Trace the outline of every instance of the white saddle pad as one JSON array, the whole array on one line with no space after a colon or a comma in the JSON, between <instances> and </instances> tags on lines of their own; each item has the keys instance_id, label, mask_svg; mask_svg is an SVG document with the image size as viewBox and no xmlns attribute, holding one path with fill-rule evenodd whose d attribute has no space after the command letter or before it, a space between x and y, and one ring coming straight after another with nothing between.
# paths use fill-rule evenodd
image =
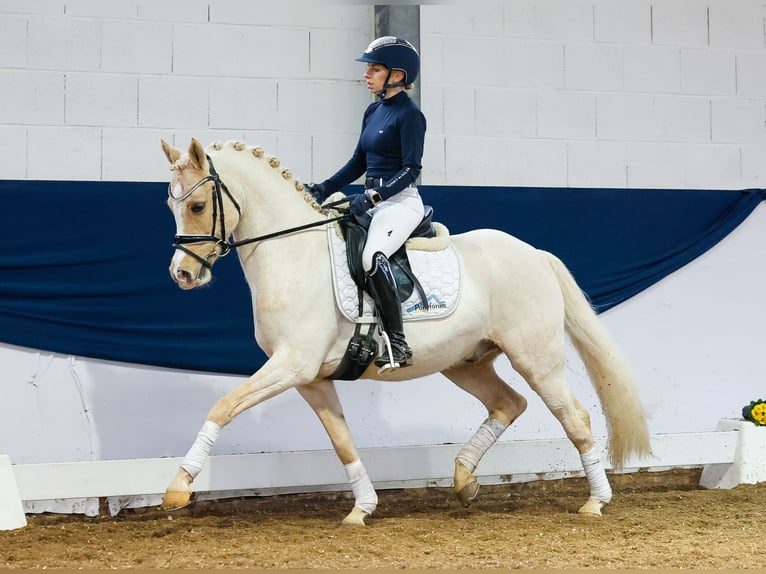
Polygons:
<instances>
[{"instance_id":1,"label":"white saddle pad","mask_svg":"<svg viewBox=\"0 0 766 574\"><path fill-rule=\"evenodd\" d=\"M461 272L459 258L452 245L448 242L441 249L433 250L427 247L431 241L435 246L439 240L424 240L420 238L414 241L408 241L408 255L413 272L420 282L427 297L428 307L424 309L418 290L414 289L412 295L402 304L403 320L408 321L442 318L450 315L456 308L460 298L461 286ZM328 243L333 264L333 279L335 296L338 307L345 317L354 323L359 319L358 298L358 290L348 268L345 242L335 227L331 224L328 228ZM363 317L371 317L374 303L371 297L365 292L363 296L364 308L362 322L367 322ZM437 233L448 234L448 230L436 222ZM419 250L416 245L424 247Z\"/></svg>"}]
</instances>

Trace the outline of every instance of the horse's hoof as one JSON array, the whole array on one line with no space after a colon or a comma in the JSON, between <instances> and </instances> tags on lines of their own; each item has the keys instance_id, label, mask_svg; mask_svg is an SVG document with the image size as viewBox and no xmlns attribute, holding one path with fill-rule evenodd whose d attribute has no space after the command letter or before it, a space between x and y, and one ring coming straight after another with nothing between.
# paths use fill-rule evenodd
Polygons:
<instances>
[{"instance_id":1,"label":"horse's hoof","mask_svg":"<svg viewBox=\"0 0 766 574\"><path fill-rule=\"evenodd\" d=\"M468 507L475 501L478 495L479 488L479 484L476 478L460 461L456 460L455 463L454 488L456 496L463 507Z\"/></svg>"},{"instance_id":2,"label":"horse's hoof","mask_svg":"<svg viewBox=\"0 0 766 574\"><path fill-rule=\"evenodd\" d=\"M469 507L477 499L479 490L479 482L475 479L463 486L460 490L456 492L456 496L463 507Z\"/></svg>"},{"instance_id":3,"label":"horse's hoof","mask_svg":"<svg viewBox=\"0 0 766 574\"><path fill-rule=\"evenodd\" d=\"M578 511L579 514L582 514L596 516L603 516L601 511L606 505L606 503L602 501L595 498L590 498Z\"/></svg>"},{"instance_id":4,"label":"horse's hoof","mask_svg":"<svg viewBox=\"0 0 766 574\"><path fill-rule=\"evenodd\" d=\"M350 513L346 516L342 522L342 526L365 526L365 520L369 515L368 513L358 507L355 506Z\"/></svg>"},{"instance_id":5,"label":"horse's hoof","mask_svg":"<svg viewBox=\"0 0 766 574\"><path fill-rule=\"evenodd\" d=\"M165 491L160 508L165 511L176 511L189 505L194 501L194 497L192 491Z\"/></svg>"}]
</instances>

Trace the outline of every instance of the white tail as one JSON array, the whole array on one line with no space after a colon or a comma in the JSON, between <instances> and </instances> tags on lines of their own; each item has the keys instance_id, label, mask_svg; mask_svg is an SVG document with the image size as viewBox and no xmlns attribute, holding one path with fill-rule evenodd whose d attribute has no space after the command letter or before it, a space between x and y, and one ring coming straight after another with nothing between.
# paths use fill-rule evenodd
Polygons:
<instances>
[{"instance_id":1,"label":"white tail","mask_svg":"<svg viewBox=\"0 0 766 574\"><path fill-rule=\"evenodd\" d=\"M650 444L644 411L636 391L630 367L618 349L611 336L597 316L586 297L565 265L553 255L544 251L558 280L565 302L565 325L573 344L581 357L600 400L606 418L609 435L609 455L613 468L621 468L632 455L643 457L651 454Z\"/></svg>"}]
</instances>

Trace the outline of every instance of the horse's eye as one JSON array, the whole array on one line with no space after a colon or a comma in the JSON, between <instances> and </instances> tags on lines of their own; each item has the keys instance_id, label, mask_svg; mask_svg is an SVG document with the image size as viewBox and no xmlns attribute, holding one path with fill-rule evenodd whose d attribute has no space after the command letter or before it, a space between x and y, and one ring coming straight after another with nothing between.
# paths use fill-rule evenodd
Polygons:
<instances>
[{"instance_id":1,"label":"horse's eye","mask_svg":"<svg viewBox=\"0 0 766 574\"><path fill-rule=\"evenodd\" d=\"M193 213L198 214L204 211L205 207L205 202L198 202L191 204L190 208Z\"/></svg>"}]
</instances>

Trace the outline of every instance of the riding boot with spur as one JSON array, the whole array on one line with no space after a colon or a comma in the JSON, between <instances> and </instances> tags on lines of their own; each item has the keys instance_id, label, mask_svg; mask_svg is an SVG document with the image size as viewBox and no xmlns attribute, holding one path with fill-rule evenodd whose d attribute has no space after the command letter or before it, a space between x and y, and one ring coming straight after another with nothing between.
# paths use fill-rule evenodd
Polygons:
<instances>
[{"instance_id":1,"label":"riding boot with spur","mask_svg":"<svg viewBox=\"0 0 766 574\"><path fill-rule=\"evenodd\" d=\"M394 362L404 367L412 356L412 352L406 342L403 330L403 322L401 304L398 298L396 283L387 258L383 253L379 252L373 256L373 267L367 274L367 283L368 289L375 301L376 307L383 327L389 338ZM375 359L375 364L380 367L389 366L389 357L385 348L381 355Z\"/></svg>"}]
</instances>

